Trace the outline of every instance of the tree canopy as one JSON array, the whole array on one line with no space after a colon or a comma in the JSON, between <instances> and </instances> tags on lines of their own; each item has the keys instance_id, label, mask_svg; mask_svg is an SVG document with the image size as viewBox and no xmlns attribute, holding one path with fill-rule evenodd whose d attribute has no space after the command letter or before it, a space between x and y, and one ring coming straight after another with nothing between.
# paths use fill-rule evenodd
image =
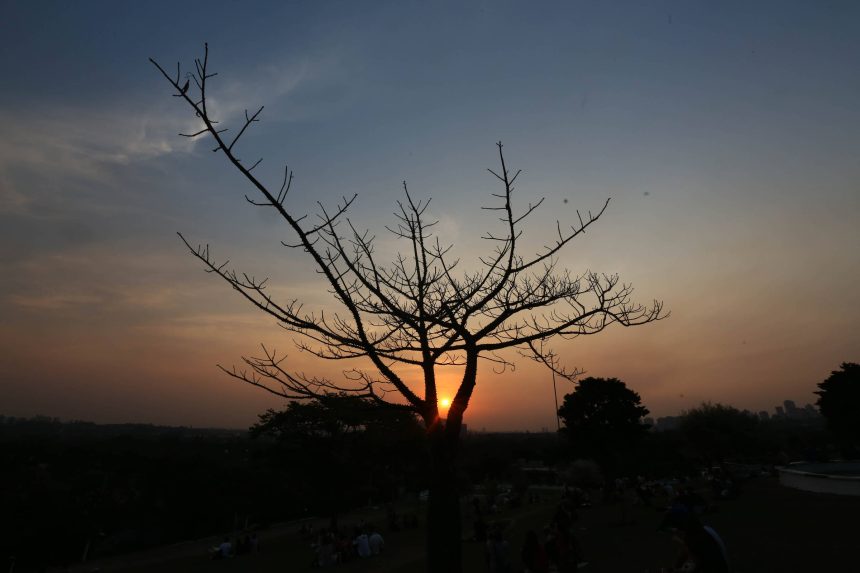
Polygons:
<instances>
[{"instance_id":1,"label":"tree canopy","mask_svg":"<svg viewBox=\"0 0 860 573\"><path fill-rule=\"evenodd\" d=\"M334 516L345 509L370 500L391 500L397 495L398 489L410 484L426 483L426 457L423 446L425 439L424 431L414 413L385 407L372 400L343 394L332 394L310 401L289 403L284 410L268 410L250 430L252 437L274 439L276 447L271 451L273 467L288 467L293 474L300 476L291 486L303 499ZM343 476L351 476L346 482Z\"/></svg>"},{"instance_id":2,"label":"tree canopy","mask_svg":"<svg viewBox=\"0 0 860 573\"><path fill-rule=\"evenodd\" d=\"M827 421L828 428L839 438L853 445L860 445L860 364L847 362L842 364L839 370L832 371L830 376L818 385L819 390L815 392L819 397L817 404L822 415Z\"/></svg>"},{"instance_id":3,"label":"tree canopy","mask_svg":"<svg viewBox=\"0 0 860 573\"><path fill-rule=\"evenodd\" d=\"M680 431L701 456L708 462L720 462L733 455L742 455L750 450L757 439L756 434L758 419L751 413L739 410L731 406L720 404L703 403L698 407L684 412L681 418Z\"/></svg>"},{"instance_id":4,"label":"tree canopy","mask_svg":"<svg viewBox=\"0 0 860 573\"><path fill-rule=\"evenodd\" d=\"M624 382L616 378L603 378L587 377L578 382L575 390L564 397L563 403L558 412L564 425L561 431L569 440L576 454L585 457L591 457L605 464L619 451L629 449L649 428L642 420L650 411L642 405L639 394L628 388Z\"/></svg>"},{"instance_id":5,"label":"tree canopy","mask_svg":"<svg viewBox=\"0 0 860 573\"><path fill-rule=\"evenodd\" d=\"M272 437L282 442L295 441L339 439L348 436L366 436L376 434L401 437L409 435L422 434L416 415L408 411L387 408L371 400L343 393L332 393L307 402L290 402L284 410L269 410L260 416L259 422L250 428L251 435L255 437L264 436Z\"/></svg>"}]
</instances>

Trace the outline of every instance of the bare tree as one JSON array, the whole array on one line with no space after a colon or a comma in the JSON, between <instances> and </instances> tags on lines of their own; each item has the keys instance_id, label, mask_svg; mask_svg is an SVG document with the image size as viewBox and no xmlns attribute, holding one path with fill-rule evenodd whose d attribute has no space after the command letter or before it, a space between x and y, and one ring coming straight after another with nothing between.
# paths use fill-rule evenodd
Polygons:
<instances>
[{"instance_id":1,"label":"bare tree","mask_svg":"<svg viewBox=\"0 0 860 573\"><path fill-rule=\"evenodd\" d=\"M264 109L248 114L234 133L220 126L207 106L210 82L207 46L203 59L197 59L184 84L178 63L175 77L151 60L200 122L198 131L182 135L193 138L209 135L215 146L260 195L247 199L251 204L276 211L296 237L284 246L302 250L313 259L334 300L335 312L307 311L299 300L275 300L266 289L266 281L242 274L213 259L207 247L193 246L181 235L183 241L209 272L221 277L254 306L276 319L282 327L293 334L300 349L324 360L350 361L354 366L338 381L291 372L285 364L285 356L264 346L260 356L243 358L244 366L225 370L228 375L287 399L312 399L331 392L348 392L416 412L426 425L432 468L430 500L428 506L428 571L449 573L461 571L461 533L459 500L454 472L463 417L475 389L480 361L489 362L496 371L512 365L511 348L569 378L579 373L559 368L553 355L543 352L543 344L556 336L567 339L597 333L613 323L631 327L664 318L662 302L654 301L649 307L631 301L632 288L616 276L586 272L576 275L558 265L556 255L604 214L609 199L596 212L579 215L572 226L557 224L554 235L536 254L521 254L521 223L541 205L543 199L519 208L514 205L514 184L521 172L512 172L506 165L502 144L498 143L499 169L490 171L500 184L488 209L499 214L500 227L483 235L490 248L474 268L464 268L434 233L435 221L428 216L429 201L416 200L403 182L404 199L397 204L396 224L386 229L405 246L387 265L377 261L374 235L355 226L346 213L357 196L343 197L333 209L320 204L315 220L288 207L293 176L287 167L278 187L271 187L253 173L260 160L248 165L236 155L237 146ZM444 421L440 417L436 377L441 368L457 368L462 378ZM423 387L397 373L405 367L421 368Z\"/></svg>"}]
</instances>

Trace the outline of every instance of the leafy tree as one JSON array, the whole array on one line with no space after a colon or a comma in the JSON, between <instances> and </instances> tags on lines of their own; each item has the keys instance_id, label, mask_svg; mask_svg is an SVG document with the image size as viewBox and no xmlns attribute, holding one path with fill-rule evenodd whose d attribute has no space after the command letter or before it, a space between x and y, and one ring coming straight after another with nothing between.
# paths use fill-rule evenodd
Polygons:
<instances>
[{"instance_id":1,"label":"leafy tree","mask_svg":"<svg viewBox=\"0 0 860 573\"><path fill-rule=\"evenodd\" d=\"M300 497L335 518L339 512L358 503L366 503L369 499L389 499L402 486L419 487L421 471L426 469L422 452L424 433L414 413L387 408L369 399L343 394L332 394L306 402L291 402L283 411L268 410L250 430L252 438L267 437L276 440L274 466L288 465L293 472L299 472L303 478L291 486L301 488ZM350 483L343 482L344 475L350 476ZM394 459L398 462L396 467L391 467Z\"/></svg>"},{"instance_id":2,"label":"leafy tree","mask_svg":"<svg viewBox=\"0 0 860 573\"><path fill-rule=\"evenodd\" d=\"M739 410L731 406L720 404L704 403L698 407L683 413L679 428L682 434L704 459L708 463L721 462L730 457L745 454L754 450L758 440L758 418L749 412Z\"/></svg>"},{"instance_id":3,"label":"leafy tree","mask_svg":"<svg viewBox=\"0 0 860 573\"><path fill-rule=\"evenodd\" d=\"M622 453L631 449L645 434L649 426L642 421L649 412L642 404L640 396L622 381L616 378L599 378L589 377L579 381L574 391L566 395L558 412L564 425L561 431L569 440L576 456L596 459L608 470L614 470Z\"/></svg>"},{"instance_id":4,"label":"leafy tree","mask_svg":"<svg viewBox=\"0 0 860 573\"><path fill-rule=\"evenodd\" d=\"M817 405L821 414L827 421L828 429L848 446L855 446L860 445L860 365L853 363L842 363L840 370L832 371L830 376L818 385L819 390L815 392L819 397Z\"/></svg>"},{"instance_id":5,"label":"leafy tree","mask_svg":"<svg viewBox=\"0 0 860 573\"><path fill-rule=\"evenodd\" d=\"M224 370L231 376L287 399L313 399L332 392L348 392L417 413L426 428L431 463L428 514L428 571L454 573L461 570L461 527L456 468L463 417L476 386L480 363L502 368L512 365L510 351L519 351L555 369L555 363L542 353L543 343L557 336L568 338L599 333L613 322L632 327L665 317L660 301L647 306L632 302L632 288L614 276L587 271L577 275L558 266L557 255L602 216L608 206L608 199L598 211L578 217L572 226L558 224L552 238L533 254L523 253L522 224L542 203L542 199L517 208L514 201L514 184L521 172L508 170L499 142L499 170L491 171L502 187L486 208L499 214L501 225L483 236L491 248L470 268L463 269L451 254L452 247L433 234L435 221L428 214L428 201L416 200L404 183L404 200L397 205L396 224L388 228L394 240L404 242L403 250L387 265L378 260L374 235L355 226L346 214L357 196L344 197L334 208L321 207L315 220L291 206L292 173L286 168L279 186L270 187L255 171L261 160L248 164L239 159L237 146L264 109L246 115L239 128L229 132L211 113L210 90L213 73L208 66L208 45L203 59L195 59L193 72L184 79L178 63L175 77L151 59L174 91L173 95L189 106L200 126L186 137L209 136L215 147L259 195L249 203L275 212L295 238L285 245L307 253L332 296L332 308L309 311L296 299L276 300L262 280L234 270L212 258L209 249L185 243L207 269L294 335L300 349L322 359L354 364L342 382L289 371L283 355L264 345L261 356L243 358L244 367ZM440 370L456 368L460 381L444 422L440 417L437 381ZM407 378L404 372L421 372L419 381Z\"/></svg>"},{"instance_id":6,"label":"leafy tree","mask_svg":"<svg viewBox=\"0 0 860 573\"><path fill-rule=\"evenodd\" d=\"M308 402L290 402L285 410L278 411L270 409L260 416L260 421L250 428L251 435L255 437L266 435L282 441L291 440L304 440L312 438L335 439L353 435L367 436L376 434L389 435L394 439L398 439L404 435L413 435L418 425L414 413L404 410L387 408L377 402L364 398L343 393L327 394Z\"/></svg>"}]
</instances>

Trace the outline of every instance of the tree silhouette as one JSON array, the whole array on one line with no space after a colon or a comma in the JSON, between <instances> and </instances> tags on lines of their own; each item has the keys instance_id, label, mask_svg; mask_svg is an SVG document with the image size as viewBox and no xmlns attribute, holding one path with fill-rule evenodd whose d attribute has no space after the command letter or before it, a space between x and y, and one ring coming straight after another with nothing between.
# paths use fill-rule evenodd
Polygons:
<instances>
[{"instance_id":1,"label":"tree silhouette","mask_svg":"<svg viewBox=\"0 0 860 573\"><path fill-rule=\"evenodd\" d=\"M343 509L369 500L391 501L393 492L407 480L414 486L419 482L426 464L422 455L423 429L414 413L405 410L389 408L369 399L341 394L334 394L304 402L292 401L282 410L267 410L250 430L251 437L268 437L275 441L271 454L274 467L288 466L292 472L302 476L294 486L304 488L300 496L327 512L334 521ZM343 476L350 476L350 487L344 487Z\"/></svg>"},{"instance_id":2,"label":"tree silhouette","mask_svg":"<svg viewBox=\"0 0 860 573\"><path fill-rule=\"evenodd\" d=\"M699 453L707 463L718 463L733 455L744 454L753 450L758 438L756 432L758 428L758 419L751 413L739 410L731 406L720 404L703 403L698 407L683 413L679 428L682 434Z\"/></svg>"},{"instance_id":3,"label":"tree silhouette","mask_svg":"<svg viewBox=\"0 0 860 573\"><path fill-rule=\"evenodd\" d=\"M815 392L819 397L817 404L822 415L827 421L828 427L833 434L843 441L845 446L854 447L860 445L860 365L853 363L842 363L840 370L832 371L830 376L818 385L819 390Z\"/></svg>"},{"instance_id":4,"label":"tree silhouette","mask_svg":"<svg viewBox=\"0 0 860 573\"><path fill-rule=\"evenodd\" d=\"M215 75L208 68L208 45L203 59L195 59L190 88L185 91L178 63L175 77L151 59L181 100L189 106L200 123L198 130L182 135L192 138L208 135L229 162L259 194L259 199L245 198L253 205L275 211L296 238L285 246L307 252L330 292L334 309L308 311L298 299L276 300L266 289L266 281L235 271L212 257L208 247L194 246L180 235L193 254L254 306L275 318L284 329L294 334L300 349L321 359L353 362L340 381L289 371L284 355L264 345L260 356L243 358L244 366L223 370L233 377L287 399L313 399L332 392L346 392L416 412L426 427L431 463L427 558L429 571L451 573L461 570L460 507L454 472L463 418L475 388L481 360L499 370L512 365L511 350L518 351L568 377L577 373L559 368L542 353L543 343L555 337L571 338L598 333L614 322L628 327L652 322L664 317L662 302L643 305L631 301L632 286L620 282L618 276L587 271L577 275L558 267L557 254L603 215L609 200L595 213L581 214L572 226L557 224L553 238L533 255L522 255L522 222L542 204L542 199L518 209L514 202L514 184L521 172L509 171L499 142L499 170L491 172L501 185L487 209L499 214L500 228L482 235L490 247L474 268L464 269L451 254L451 247L433 234L435 222L428 216L429 201L416 200L403 182L404 199L397 204L396 224L387 229L395 240L403 242L402 252L386 265L377 260L374 235L355 226L346 213L357 196L344 197L331 209L320 203L316 220L294 211L289 204L293 176L287 167L280 185L272 188L253 173L262 159L248 165L237 156L237 146L264 109L248 114L232 138L213 116L208 104L210 82ZM440 418L436 380L440 369L457 368L460 382L444 422ZM403 367L420 369L421 381L404 377Z\"/></svg>"},{"instance_id":5,"label":"tree silhouette","mask_svg":"<svg viewBox=\"0 0 860 573\"><path fill-rule=\"evenodd\" d=\"M627 387L625 383L615 377L609 379L589 377L578 381L575 391L566 395L558 413L564 424L561 433L569 439L575 455L595 459L607 469L614 467L617 456L635 447L636 442L644 436L648 426L642 420L650 412L641 403L641 398L637 393Z\"/></svg>"}]
</instances>

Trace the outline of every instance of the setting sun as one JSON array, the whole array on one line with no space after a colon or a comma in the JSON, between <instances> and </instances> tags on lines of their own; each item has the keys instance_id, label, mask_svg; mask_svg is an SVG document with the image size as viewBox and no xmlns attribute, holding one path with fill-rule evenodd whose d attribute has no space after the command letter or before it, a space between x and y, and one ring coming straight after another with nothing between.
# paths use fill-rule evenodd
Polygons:
<instances>
[{"instance_id":1,"label":"setting sun","mask_svg":"<svg viewBox=\"0 0 860 573\"><path fill-rule=\"evenodd\" d=\"M447 398L441 398L439 402L440 406L444 408L448 408L450 405L450 400Z\"/></svg>"}]
</instances>

